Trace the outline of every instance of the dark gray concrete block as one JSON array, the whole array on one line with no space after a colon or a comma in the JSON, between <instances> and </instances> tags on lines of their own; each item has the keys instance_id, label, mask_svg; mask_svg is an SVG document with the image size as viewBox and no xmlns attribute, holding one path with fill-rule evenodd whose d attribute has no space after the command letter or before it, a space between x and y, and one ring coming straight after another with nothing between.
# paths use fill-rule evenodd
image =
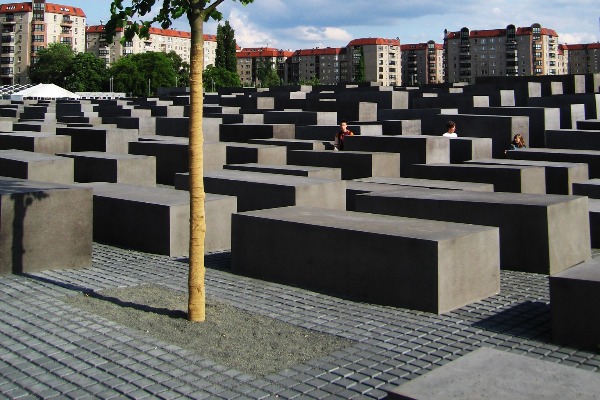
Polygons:
<instances>
[{"instance_id":1,"label":"dark gray concrete block","mask_svg":"<svg viewBox=\"0 0 600 400\"><path fill-rule=\"evenodd\" d=\"M224 166L224 169L247 171L276 174L302 176L314 178L337 180L341 180L341 169L339 168L316 167L312 166L286 165L265 164L251 163L247 163L245 164L229 164Z\"/></svg>"},{"instance_id":2,"label":"dark gray concrete block","mask_svg":"<svg viewBox=\"0 0 600 400\"><path fill-rule=\"evenodd\" d=\"M561 344L588 348L597 350L600 345L600 315L598 311L600 307L600 259L596 258L566 270L550 278L550 301L552 316L552 332L553 340ZM600 394L600 383L597 378L590 381L597 384L595 395Z\"/></svg>"},{"instance_id":3,"label":"dark gray concrete block","mask_svg":"<svg viewBox=\"0 0 600 400\"><path fill-rule=\"evenodd\" d=\"M288 110L284 111L268 111L264 113L264 124L283 124L306 125L337 125L339 121L337 121L338 117L336 112L321 112L299 111L293 111Z\"/></svg>"},{"instance_id":4,"label":"dark gray concrete block","mask_svg":"<svg viewBox=\"0 0 600 400\"><path fill-rule=\"evenodd\" d=\"M71 148L71 140L70 136L58 135L46 133L30 132L0 132L0 150L16 149L26 151L49 154L54 154L64 152L69 152Z\"/></svg>"},{"instance_id":5,"label":"dark gray concrete block","mask_svg":"<svg viewBox=\"0 0 600 400\"><path fill-rule=\"evenodd\" d=\"M591 120L577 121L576 128L582 130L600 130L600 119L589 119Z\"/></svg>"},{"instance_id":6,"label":"dark gray concrete block","mask_svg":"<svg viewBox=\"0 0 600 400\"><path fill-rule=\"evenodd\" d=\"M363 194L368 193L388 191L394 191L399 189L397 185L383 183L373 182L366 182L362 180L351 180L346 182L346 211L356 211L356 200L357 196ZM402 178L394 178L397 179L404 179Z\"/></svg>"},{"instance_id":7,"label":"dark gray concrete block","mask_svg":"<svg viewBox=\"0 0 600 400\"><path fill-rule=\"evenodd\" d=\"M600 200L589 197L588 200L589 216L590 230L590 234L591 244L592 248L600 248Z\"/></svg>"},{"instance_id":8,"label":"dark gray concrete block","mask_svg":"<svg viewBox=\"0 0 600 400\"><path fill-rule=\"evenodd\" d=\"M445 126L440 126L431 118L435 115L438 115L442 113L446 115L458 114L458 109L454 107L447 109L434 108L428 109L412 109L402 110L378 109L378 120L382 122L388 120L419 120L421 125L421 130L419 133L429 134L436 133L439 131L445 131Z\"/></svg>"},{"instance_id":9,"label":"dark gray concrete block","mask_svg":"<svg viewBox=\"0 0 600 400\"><path fill-rule=\"evenodd\" d=\"M254 163L265 164L274 164L285 165L287 157L287 148L280 146L275 146L255 144L240 144L228 143L226 146L226 164L233 164Z\"/></svg>"},{"instance_id":10,"label":"dark gray concrete block","mask_svg":"<svg viewBox=\"0 0 600 400\"><path fill-rule=\"evenodd\" d=\"M6 178L0 178L0 274L25 273L54 269L84 268L91 265L92 251L92 190L65 185Z\"/></svg>"},{"instance_id":11,"label":"dark gray concrete block","mask_svg":"<svg viewBox=\"0 0 600 400\"><path fill-rule=\"evenodd\" d=\"M588 196L589 198L600 199L600 179L596 178L596 179L585 180L573 183L572 187L573 195Z\"/></svg>"},{"instance_id":12,"label":"dark gray concrete block","mask_svg":"<svg viewBox=\"0 0 600 400\"><path fill-rule=\"evenodd\" d=\"M94 127L90 128L78 127L57 127L56 131L57 135L66 135L71 137L71 151L75 152L88 151L98 151L122 154L128 154L128 143L137 141L138 137L137 131L125 129L121 129L105 127Z\"/></svg>"},{"instance_id":13,"label":"dark gray concrete block","mask_svg":"<svg viewBox=\"0 0 600 400\"><path fill-rule=\"evenodd\" d=\"M450 163L455 164L462 163L466 161L481 158L492 158L492 140L489 138L479 138L459 137L450 139Z\"/></svg>"},{"instance_id":14,"label":"dark gray concrete block","mask_svg":"<svg viewBox=\"0 0 600 400\"><path fill-rule=\"evenodd\" d=\"M238 197L238 211L248 211L268 208L283 207L293 205L345 210L345 181L312 178L297 176L230 170L207 172L203 175L206 193L221 194ZM176 189L188 189L187 181L183 180L181 175L176 182Z\"/></svg>"},{"instance_id":15,"label":"dark gray concrete block","mask_svg":"<svg viewBox=\"0 0 600 400\"><path fill-rule=\"evenodd\" d=\"M421 135L421 120L384 120L379 122L382 127L382 135Z\"/></svg>"},{"instance_id":16,"label":"dark gray concrete block","mask_svg":"<svg viewBox=\"0 0 600 400\"><path fill-rule=\"evenodd\" d=\"M378 109L409 109L408 99L409 99L408 93L389 90L365 90L361 88L355 88L357 89L344 90L337 92L335 96L336 101L343 101L349 98L357 102L365 102L376 103ZM340 119L345 118L343 115L339 115Z\"/></svg>"},{"instance_id":17,"label":"dark gray concrete block","mask_svg":"<svg viewBox=\"0 0 600 400\"><path fill-rule=\"evenodd\" d=\"M590 178L600 178L600 151L584 150L556 149L528 149L524 150L509 150L505 156L510 159L526 160L549 161L559 162L582 163L588 164L588 172Z\"/></svg>"},{"instance_id":18,"label":"dark gray concrete block","mask_svg":"<svg viewBox=\"0 0 600 400\"><path fill-rule=\"evenodd\" d=\"M292 150L325 150L325 145L323 141L313 140L287 139L250 139L248 143L255 144L277 146L285 146L287 150L287 155Z\"/></svg>"},{"instance_id":19,"label":"dark gray concrete block","mask_svg":"<svg viewBox=\"0 0 600 400\"><path fill-rule=\"evenodd\" d=\"M415 188L405 187L397 191L367 194L358 196L356 200L357 211L399 216L500 227L500 253L501 267L504 269L545 274L554 274L591 258L588 209L586 197L551 195L536 195L505 193L495 193Z\"/></svg>"},{"instance_id":20,"label":"dark gray concrete block","mask_svg":"<svg viewBox=\"0 0 600 400\"><path fill-rule=\"evenodd\" d=\"M476 191L489 192L493 192L493 185L486 183L465 182L455 181L422 179L408 178L395 178L373 177L371 178L365 178L356 180L359 182L367 182L391 185L429 188L436 189L461 190Z\"/></svg>"},{"instance_id":21,"label":"dark gray concrete block","mask_svg":"<svg viewBox=\"0 0 600 400\"><path fill-rule=\"evenodd\" d=\"M546 148L564 149L585 150L600 150L600 131L594 130L564 129L559 130L546 130L545 134L546 136Z\"/></svg>"},{"instance_id":22,"label":"dark gray concrete block","mask_svg":"<svg viewBox=\"0 0 600 400\"><path fill-rule=\"evenodd\" d=\"M295 138L302 140L310 140L329 141L333 142L335 138L335 134L340 130L339 125L311 125L307 126L296 126L296 131ZM364 124L350 123L347 128L352 131L355 135L368 136L381 135L382 131L382 126L379 124Z\"/></svg>"},{"instance_id":23,"label":"dark gray concrete block","mask_svg":"<svg viewBox=\"0 0 600 400\"><path fill-rule=\"evenodd\" d=\"M374 176L387 177L399 177L401 169L400 164L401 156L397 153L385 153L353 151L328 151L294 150L289 153L288 159L288 163L294 165L305 165L322 167L341 168L342 179L346 180L370 177Z\"/></svg>"},{"instance_id":24,"label":"dark gray concrete block","mask_svg":"<svg viewBox=\"0 0 600 400\"><path fill-rule=\"evenodd\" d=\"M272 138L283 139L295 139L295 125L291 124L250 124L244 123L242 124L221 124L219 128L219 140L223 142L237 142L246 143L253 139L268 139Z\"/></svg>"},{"instance_id":25,"label":"dark gray concrete block","mask_svg":"<svg viewBox=\"0 0 600 400\"><path fill-rule=\"evenodd\" d=\"M400 136L356 136L346 137L345 142L345 150L352 151L401 153L401 176L406 177L410 177L412 165L417 164L440 163L449 163L450 157L450 151L448 139L442 137L419 135L402 135Z\"/></svg>"},{"instance_id":26,"label":"dark gray concrete block","mask_svg":"<svg viewBox=\"0 0 600 400\"><path fill-rule=\"evenodd\" d=\"M493 400L500 399L523 400L561 399L575 398L583 400L596 399L600 389L600 378L597 373L537 359L527 356L510 353L484 347L476 350L436 369L403 384L395 389L388 391L388 400L457 400L468 399Z\"/></svg>"},{"instance_id":27,"label":"dark gray concrete block","mask_svg":"<svg viewBox=\"0 0 600 400\"><path fill-rule=\"evenodd\" d=\"M574 183L588 181L588 168L587 164L579 163L554 162L544 161L515 160L509 159L475 159L467 163L490 165L488 164L503 165L517 165L542 167L545 169L546 183L546 193L551 194L562 194L566 195L573 194L572 186Z\"/></svg>"},{"instance_id":28,"label":"dark gray concrete block","mask_svg":"<svg viewBox=\"0 0 600 400\"><path fill-rule=\"evenodd\" d=\"M474 107L489 107L489 97L469 94L453 94L441 97L430 97L414 98L411 108L417 109L432 108L457 108L459 113L463 114L468 113Z\"/></svg>"},{"instance_id":29,"label":"dark gray concrete block","mask_svg":"<svg viewBox=\"0 0 600 400\"><path fill-rule=\"evenodd\" d=\"M287 207L283 208L236 214L232 220L232 268L234 272L305 287L309 289L348 296L358 300L436 313L444 313L499 292L498 244L498 232L495 228L340 211L311 208Z\"/></svg>"},{"instance_id":30,"label":"dark gray concrete block","mask_svg":"<svg viewBox=\"0 0 600 400\"><path fill-rule=\"evenodd\" d=\"M73 160L66 158L48 154L30 152L19 150L0 150L0 176L32 180L36 181L58 183L73 183L74 173L74 165Z\"/></svg>"},{"instance_id":31,"label":"dark gray concrete block","mask_svg":"<svg viewBox=\"0 0 600 400\"><path fill-rule=\"evenodd\" d=\"M490 183L494 185L494 191L499 192L527 193L542 194L546 193L545 176L545 171L543 167L537 167L513 165L501 165L449 164L415 164L412 168L412 177L417 178L471 182Z\"/></svg>"},{"instance_id":32,"label":"dark gray concrete block","mask_svg":"<svg viewBox=\"0 0 600 400\"><path fill-rule=\"evenodd\" d=\"M133 155L125 154L115 154L99 152L73 152L58 154L61 156L74 159L74 180L77 182L107 182L146 186L156 186L156 160L154 156Z\"/></svg>"}]
</instances>

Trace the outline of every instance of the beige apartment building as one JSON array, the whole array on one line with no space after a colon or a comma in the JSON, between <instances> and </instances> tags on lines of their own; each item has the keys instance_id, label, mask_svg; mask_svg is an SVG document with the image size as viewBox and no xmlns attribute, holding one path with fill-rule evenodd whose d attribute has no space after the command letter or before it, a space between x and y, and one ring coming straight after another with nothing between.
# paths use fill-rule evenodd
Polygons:
<instances>
[{"instance_id":1,"label":"beige apartment building","mask_svg":"<svg viewBox=\"0 0 600 400\"><path fill-rule=\"evenodd\" d=\"M86 51L90 52L104 60L107 66L113 63L122 57L131 54L138 54L148 52L161 52L168 53L173 51L181 57L186 62L190 63L191 41L191 36L190 32L168 29L150 28L150 35L148 39L142 39L136 36L130 41L121 44L121 39L123 36L123 29L118 29L112 42L106 42L105 25L96 25L87 27L86 46ZM216 57L216 35L204 35L204 64L205 68L209 65L214 65Z\"/></svg>"},{"instance_id":2,"label":"beige apartment building","mask_svg":"<svg viewBox=\"0 0 600 400\"><path fill-rule=\"evenodd\" d=\"M426 43L410 44L405 44L401 45L402 81L404 85L410 86L414 85L435 84L444 82L444 52L443 45L430 40Z\"/></svg>"},{"instance_id":3,"label":"beige apartment building","mask_svg":"<svg viewBox=\"0 0 600 400\"><path fill-rule=\"evenodd\" d=\"M0 23L2 27L2 45L0 49L0 78L3 85L29 83L28 71L30 66L36 61L37 52L52 43L62 43L70 46L75 52L83 52L85 48L86 16L82 8L48 3L44 0L35 0L31 2L0 4Z\"/></svg>"},{"instance_id":4,"label":"beige apartment building","mask_svg":"<svg viewBox=\"0 0 600 400\"><path fill-rule=\"evenodd\" d=\"M566 67L566 73L575 74L600 73L600 43L588 43L586 44L561 44L559 47L562 53Z\"/></svg>"},{"instance_id":5,"label":"beige apartment building","mask_svg":"<svg viewBox=\"0 0 600 400\"><path fill-rule=\"evenodd\" d=\"M237 52L237 72L243 86L256 86L261 84L257 77L257 72L261 65L271 65L275 67L278 75L282 83L288 81L287 59L293 56L292 50L283 50L265 47L259 48L244 48Z\"/></svg>"},{"instance_id":6,"label":"beige apartment building","mask_svg":"<svg viewBox=\"0 0 600 400\"><path fill-rule=\"evenodd\" d=\"M558 37L555 31L541 26L536 23L528 27L516 27L510 24L504 29L480 30L471 31L465 27L456 32L445 32L444 44L446 63L446 82L463 82L472 83L477 76L520 76L543 75L559 75L559 60Z\"/></svg>"},{"instance_id":7,"label":"beige apartment building","mask_svg":"<svg viewBox=\"0 0 600 400\"><path fill-rule=\"evenodd\" d=\"M365 65L365 81L370 82L377 82L384 86L388 86L401 85L402 81L401 76L401 51L399 39L372 38L361 38L352 40L346 47L348 56L348 67L347 74L342 76L342 81L350 82L354 81L360 58L361 47L364 55Z\"/></svg>"}]
</instances>

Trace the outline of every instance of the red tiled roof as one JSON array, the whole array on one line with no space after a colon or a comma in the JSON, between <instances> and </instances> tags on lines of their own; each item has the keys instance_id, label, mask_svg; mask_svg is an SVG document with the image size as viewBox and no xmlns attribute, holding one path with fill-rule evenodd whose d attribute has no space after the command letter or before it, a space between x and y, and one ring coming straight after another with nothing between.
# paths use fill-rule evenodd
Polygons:
<instances>
[{"instance_id":1,"label":"red tiled roof","mask_svg":"<svg viewBox=\"0 0 600 400\"><path fill-rule=\"evenodd\" d=\"M395 39L373 38L358 38L360 39L355 39L349 42L348 46L376 45L392 45L399 46L400 44L399 39Z\"/></svg>"},{"instance_id":2,"label":"red tiled roof","mask_svg":"<svg viewBox=\"0 0 600 400\"><path fill-rule=\"evenodd\" d=\"M49 12L57 14L69 15L71 16L86 17L84 11L80 8L48 3L46 3L46 12Z\"/></svg>"},{"instance_id":3,"label":"red tiled roof","mask_svg":"<svg viewBox=\"0 0 600 400\"><path fill-rule=\"evenodd\" d=\"M419 43L417 44L404 44L399 47L401 47L401 51L416 50L424 50L428 48L428 43ZM442 50L444 45L435 43L434 48L438 50Z\"/></svg>"},{"instance_id":4,"label":"red tiled roof","mask_svg":"<svg viewBox=\"0 0 600 400\"><path fill-rule=\"evenodd\" d=\"M328 47L328 48L305 49L300 49L293 52L293 56L300 56L321 55L333 55L341 53L342 49L340 48L333 48Z\"/></svg>"},{"instance_id":5,"label":"red tiled roof","mask_svg":"<svg viewBox=\"0 0 600 400\"><path fill-rule=\"evenodd\" d=\"M244 48L236 54L237 58L242 58L265 57L291 57L294 53L291 51L280 50L273 48Z\"/></svg>"},{"instance_id":6,"label":"red tiled roof","mask_svg":"<svg viewBox=\"0 0 600 400\"><path fill-rule=\"evenodd\" d=\"M469 36L470 38L474 38L497 37L506 36L506 29L494 29L490 30L476 30L470 31L470 35Z\"/></svg>"},{"instance_id":7,"label":"red tiled roof","mask_svg":"<svg viewBox=\"0 0 600 400\"><path fill-rule=\"evenodd\" d=\"M473 30L469 31L469 38L500 37L506 35L506 29L493 29L489 30ZM516 35L532 35L532 27L520 27L516 29ZM555 30L545 28L541 28L540 33L544 35L558 36ZM455 32L447 32L447 38L450 39L460 38L460 30Z\"/></svg>"},{"instance_id":8,"label":"red tiled roof","mask_svg":"<svg viewBox=\"0 0 600 400\"><path fill-rule=\"evenodd\" d=\"M32 5L31 1L26 3L14 3L4 4L0 5L0 13L4 13L25 12L31 12L32 10Z\"/></svg>"},{"instance_id":9,"label":"red tiled roof","mask_svg":"<svg viewBox=\"0 0 600 400\"><path fill-rule=\"evenodd\" d=\"M517 30L516 35L531 35L532 33L532 28L530 27L518 27ZM546 28L541 28L539 32L543 35L550 35L555 37L559 35L554 30Z\"/></svg>"},{"instance_id":10,"label":"red tiled roof","mask_svg":"<svg viewBox=\"0 0 600 400\"><path fill-rule=\"evenodd\" d=\"M596 49L600 49L600 43L596 42L598 43L577 44L560 44L558 49L562 48L563 50L565 49L570 51L573 50L581 50Z\"/></svg>"}]
</instances>

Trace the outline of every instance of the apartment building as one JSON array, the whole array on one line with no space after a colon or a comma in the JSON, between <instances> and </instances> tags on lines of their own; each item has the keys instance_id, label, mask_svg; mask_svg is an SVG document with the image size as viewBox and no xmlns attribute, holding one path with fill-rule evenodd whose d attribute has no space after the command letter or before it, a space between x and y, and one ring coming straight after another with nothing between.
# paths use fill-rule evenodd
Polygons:
<instances>
[{"instance_id":1,"label":"apartment building","mask_svg":"<svg viewBox=\"0 0 600 400\"><path fill-rule=\"evenodd\" d=\"M377 82L384 86L388 86L401 85L402 80L401 75L401 51L399 39L371 38L360 38L352 40L346 47L348 56L348 66L347 73L341 75L341 81L351 82L355 80L356 73L361 55L361 49L364 56L365 66L365 81L370 82Z\"/></svg>"},{"instance_id":2,"label":"apartment building","mask_svg":"<svg viewBox=\"0 0 600 400\"><path fill-rule=\"evenodd\" d=\"M51 43L61 43L71 46L74 51L82 53L85 49L86 16L82 8L48 3L44 0L35 0L31 2L0 4L0 22L2 26L2 45L0 49L0 78L2 84L24 84L29 83L28 71L30 66L35 63L38 51L46 47Z\"/></svg>"},{"instance_id":3,"label":"apartment building","mask_svg":"<svg viewBox=\"0 0 600 400\"><path fill-rule=\"evenodd\" d=\"M347 75L346 58L346 48L332 48L328 47L326 48L304 49L296 50L288 60L289 76L287 81L295 83L310 81L317 79L320 84L328 85L340 83L341 77L341 71L345 70Z\"/></svg>"},{"instance_id":4,"label":"apartment building","mask_svg":"<svg viewBox=\"0 0 600 400\"><path fill-rule=\"evenodd\" d=\"M115 62L122 57L131 54L138 54L148 52L161 52L168 53L173 51L181 57L184 61L189 63L191 52L191 33L189 32L169 29L151 28L149 38L145 39L136 36L130 41L120 43L124 33L122 28L118 29L112 42L106 42L105 25L95 25L87 27L86 44L86 51L90 52L104 60L107 66ZM214 65L216 57L216 35L204 35L204 66Z\"/></svg>"},{"instance_id":5,"label":"apartment building","mask_svg":"<svg viewBox=\"0 0 600 400\"><path fill-rule=\"evenodd\" d=\"M465 82L472 83L475 77L482 76L520 76L543 75L559 75L558 44L558 36L554 30L542 27L536 23L528 27L516 27L510 24L504 29L480 30L470 30L466 27L456 32L445 31L444 44L447 82Z\"/></svg>"},{"instance_id":6,"label":"apartment building","mask_svg":"<svg viewBox=\"0 0 600 400\"><path fill-rule=\"evenodd\" d=\"M244 48L236 54L237 60L237 72L243 86L253 86L260 85L260 81L257 77L258 68L269 65L274 66L282 83L289 80L288 76L287 59L293 56L292 50L283 50L265 47L259 48Z\"/></svg>"},{"instance_id":7,"label":"apartment building","mask_svg":"<svg viewBox=\"0 0 600 400\"><path fill-rule=\"evenodd\" d=\"M600 43L588 43L586 44L563 44L559 45L559 49L563 54L563 58L566 65L566 73L575 74L600 73Z\"/></svg>"},{"instance_id":8,"label":"apartment building","mask_svg":"<svg viewBox=\"0 0 600 400\"><path fill-rule=\"evenodd\" d=\"M402 81L404 85L410 86L414 85L435 84L444 82L444 54L443 45L431 40L425 43L411 44L404 44L400 46L401 50Z\"/></svg>"}]
</instances>

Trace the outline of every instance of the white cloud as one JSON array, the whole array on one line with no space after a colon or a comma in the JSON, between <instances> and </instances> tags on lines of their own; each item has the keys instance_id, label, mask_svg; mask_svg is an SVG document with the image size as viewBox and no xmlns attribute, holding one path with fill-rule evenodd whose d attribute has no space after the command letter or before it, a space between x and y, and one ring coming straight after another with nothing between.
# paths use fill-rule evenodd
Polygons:
<instances>
[{"instance_id":1,"label":"white cloud","mask_svg":"<svg viewBox=\"0 0 600 400\"><path fill-rule=\"evenodd\" d=\"M559 42L569 44L574 44L589 43L598 41L598 36L585 32L581 32L565 33L557 32L559 37Z\"/></svg>"},{"instance_id":2,"label":"white cloud","mask_svg":"<svg viewBox=\"0 0 600 400\"><path fill-rule=\"evenodd\" d=\"M228 19L232 27L235 31L235 36L237 44L242 47L278 47L279 41L266 31L260 29L255 25L249 22L247 16L237 9L232 9Z\"/></svg>"},{"instance_id":3,"label":"white cloud","mask_svg":"<svg viewBox=\"0 0 600 400\"><path fill-rule=\"evenodd\" d=\"M296 27L282 30L280 37L287 41L292 40L306 43L310 48L317 44L324 45L328 45L332 47L339 47L347 44L354 37L344 29L335 27L298 26Z\"/></svg>"}]
</instances>

